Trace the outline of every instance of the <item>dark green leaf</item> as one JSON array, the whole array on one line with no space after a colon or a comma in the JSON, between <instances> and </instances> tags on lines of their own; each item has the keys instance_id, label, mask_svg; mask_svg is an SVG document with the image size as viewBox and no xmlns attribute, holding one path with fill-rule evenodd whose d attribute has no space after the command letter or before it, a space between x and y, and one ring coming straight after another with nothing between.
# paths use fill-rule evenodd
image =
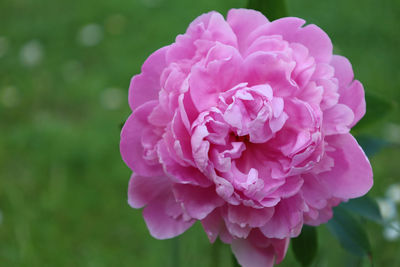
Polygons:
<instances>
[{"instance_id":1,"label":"dark green leaf","mask_svg":"<svg viewBox=\"0 0 400 267\"><path fill-rule=\"evenodd\" d=\"M285 2L285 0L250 0L248 1L248 5L247 7L251 9L257 10L264 14L270 21L278 19L284 17L288 16L287 14L287 10Z\"/></svg>"},{"instance_id":2,"label":"dark green leaf","mask_svg":"<svg viewBox=\"0 0 400 267\"><path fill-rule=\"evenodd\" d=\"M366 107L366 114L354 128L356 131L361 128L370 125L379 121L380 121L393 110L395 105L393 101L388 100L382 97L369 92L366 92L365 96L367 109Z\"/></svg>"},{"instance_id":3,"label":"dark green leaf","mask_svg":"<svg viewBox=\"0 0 400 267\"><path fill-rule=\"evenodd\" d=\"M349 211L356 213L362 216L367 219L371 220L375 222L380 223L382 222L382 218L378 205L375 200L367 196L363 197L349 200L349 201L340 205L342 207Z\"/></svg>"},{"instance_id":4,"label":"dark green leaf","mask_svg":"<svg viewBox=\"0 0 400 267\"><path fill-rule=\"evenodd\" d=\"M387 141L369 136L362 135L360 136L356 136L356 139L363 149L368 157L371 157L378 153L380 150L391 145L391 143Z\"/></svg>"},{"instance_id":5,"label":"dark green leaf","mask_svg":"<svg viewBox=\"0 0 400 267\"><path fill-rule=\"evenodd\" d=\"M348 251L356 255L361 256L371 255L371 250L369 241L365 230L361 224L356 220L352 214L342 207L338 206L339 207L334 208L334 217L329 221L327 225L329 229L338 239L342 247Z\"/></svg>"},{"instance_id":6,"label":"dark green leaf","mask_svg":"<svg viewBox=\"0 0 400 267\"><path fill-rule=\"evenodd\" d=\"M234 254L232 252L232 266L235 267L240 267L240 265L237 260Z\"/></svg>"},{"instance_id":7,"label":"dark green leaf","mask_svg":"<svg viewBox=\"0 0 400 267\"><path fill-rule=\"evenodd\" d=\"M317 232L315 227L304 225L301 233L299 237L293 238L291 242L293 251L296 258L298 262L300 262L302 266L307 267L305 266L310 266L314 259L316 255L318 246L317 237Z\"/></svg>"}]
</instances>

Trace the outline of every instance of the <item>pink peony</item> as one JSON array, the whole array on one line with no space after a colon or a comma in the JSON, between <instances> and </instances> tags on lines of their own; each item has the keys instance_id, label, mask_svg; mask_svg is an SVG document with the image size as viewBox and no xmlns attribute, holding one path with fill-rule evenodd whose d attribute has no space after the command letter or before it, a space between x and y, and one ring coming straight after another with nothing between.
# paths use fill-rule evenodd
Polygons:
<instances>
[{"instance_id":1,"label":"pink peony","mask_svg":"<svg viewBox=\"0 0 400 267\"><path fill-rule=\"evenodd\" d=\"M186 33L177 37L176 42L153 53L142 66L142 73L133 77L129 91L129 103L133 112L122 129L120 149L123 159L133 172L129 185L128 200L133 208L143 208L143 215L151 235L159 239L171 238L182 233L199 220L212 243L218 237L230 245L240 264L247 267L272 266L284 258L290 238L299 235L303 224L316 225L327 222L332 216L332 208L341 202L364 195L372 186L372 171L368 159L349 131L365 113L364 89L361 83L353 78L352 67L346 58L332 54L332 44L326 33L313 24L303 27L305 20L289 17L270 22L260 12L243 9L231 9L226 20L220 13L212 12L202 15L191 23Z\"/></svg>"}]
</instances>

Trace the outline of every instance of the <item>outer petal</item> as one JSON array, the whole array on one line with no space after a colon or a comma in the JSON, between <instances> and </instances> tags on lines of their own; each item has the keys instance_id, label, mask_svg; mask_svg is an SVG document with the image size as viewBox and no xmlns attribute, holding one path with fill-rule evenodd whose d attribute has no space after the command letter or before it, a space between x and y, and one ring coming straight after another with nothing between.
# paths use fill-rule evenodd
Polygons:
<instances>
[{"instance_id":1,"label":"outer petal","mask_svg":"<svg viewBox=\"0 0 400 267\"><path fill-rule=\"evenodd\" d=\"M177 201L181 202L185 210L190 217L200 220L204 219L204 218L216 208L223 205L225 202L215 193L215 188L211 187L207 188L203 188L195 186L175 184L173 188L174 194Z\"/></svg>"},{"instance_id":2,"label":"outer petal","mask_svg":"<svg viewBox=\"0 0 400 267\"><path fill-rule=\"evenodd\" d=\"M255 209L241 205L234 206L229 204L228 209L228 218L230 222L245 226L247 225L251 227L258 227L262 226L272 217L274 212L274 208L270 207L261 209Z\"/></svg>"},{"instance_id":3,"label":"outer petal","mask_svg":"<svg viewBox=\"0 0 400 267\"><path fill-rule=\"evenodd\" d=\"M351 108L354 114L354 119L350 127L354 126L364 115L366 111L366 106L364 93L364 89L361 83L357 80L353 81L354 76L352 67L349 61L345 57L334 55L331 60L331 64L335 69L335 76L339 82L339 93L340 95L339 102L346 105Z\"/></svg>"},{"instance_id":4,"label":"outer petal","mask_svg":"<svg viewBox=\"0 0 400 267\"><path fill-rule=\"evenodd\" d=\"M346 91L342 93L340 97L339 102L344 104L348 106L353 110L354 114L354 119L350 127L352 127L365 115L366 111L366 106L364 90L363 85L357 80L355 80L347 89Z\"/></svg>"},{"instance_id":5,"label":"outer petal","mask_svg":"<svg viewBox=\"0 0 400 267\"><path fill-rule=\"evenodd\" d=\"M272 247L264 248L255 247L249 240L245 239L235 239L232 243L231 247L234 254L237 260L241 266L246 267L273 267L274 263L274 251Z\"/></svg>"},{"instance_id":6,"label":"outer petal","mask_svg":"<svg viewBox=\"0 0 400 267\"><path fill-rule=\"evenodd\" d=\"M187 31L187 34L194 36L200 32L204 35L200 37L209 39L213 41L217 41L229 45L236 46L237 42L236 37L234 33L229 25L225 20L223 16L220 13L213 11L202 15L195 19L190 25ZM206 31L206 35L203 31Z\"/></svg>"},{"instance_id":7,"label":"outer petal","mask_svg":"<svg viewBox=\"0 0 400 267\"><path fill-rule=\"evenodd\" d=\"M275 208L275 213L271 219L262 227L260 227L261 232L267 237L272 238L276 238L281 239L289 237L294 237L300 234L301 229L303 222L303 215L304 205L302 197L298 195L296 195L290 198L282 200Z\"/></svg>"},{"instance_id":8,"label":"outer petal","mask_svg":"<svg viewBox=\"0 0 400 267\"><path fill-rule=\"evenodd\" d=\"M134 110L141 105L147 101L154 100L158 98L158 94L160 90L160 77L162 72L166 66L165 57L166 53L169 49L169 45L158 50L151 55L149 57L144 63L142 67L142 74L136 75L132 78L129 90L129 100L130 108Z\"/></svg>"},{"instance_id":9,"label":"outer petal","mask_svg":"<svg viewBox=\"0 0 400 267\"><path fill-rule=\"evenodd\" d=\"M174 237L181 234L191 227L195 221L186 217L183 213L181 206L177 203L172 194L172 192L161 195L156 199L155 199L144 208L143 212L143 216L150 233L154 238L161 239L166 239Z\"/></svg>"},{"instance_id":10,"label":"outer petal","mask_svg":"<svg viewBox=\"0 0 400 267\"><path fill-rule=\"evenodd\" d=\"M335 151L328 151L327 154L334 159L334 165L331 171L324 172L319 174L320 181L324 183L330 190L333 196L344 199L355 198L359 197L367 193L373 185L373 175L371 166L368 159L359 145L352 135L348 134L339 135L327 136L325 139L331 147L335 148Z\"/></svg>"},{"instance_id":11,"label":"outer petal","mask_svg":"<svg viewBox=\"0 0 400 267\"><path fill-rule=\"evenodd\" d=\"M261 13L257 11L253 10L245 9L231 9L228 13L227 17L227 21L230 25L237 37L238 41L239 50L242 54L246 48L246 41L249 34L254 30L260 26L269 23L268 19Z\"/></svg>"},{"instance_id":12,"label":"outer petal","mask_svg":"<svg viewBox=\"0 0 400 267\"><path fill-rule=\"evenodd\" d=\"M323 112L323 129L325 134L327 135L340 134L344 134L350 132L351 124L354 120L354 115L348 106L342 104L338 104Z\"/></svg>"},{"instance_id":13,"label":"outer petal","mask_svg":"<svg viewBox=\"0 0 400 267\"><path fill-rule=\"evenodd\" d=\"M333 55L331 60L330 65L334 67L334 77L338 78L339 83L339 87L340 86L344 89L348 87L354 79L354 75L353 70L351 64L348 60L348 59L342 56L338 55Z\"/></svg>"},{"instance_id":14,"label":"outer petal","mask_svg":"<svg viewBox=\"0 0 400 267\"><path fill-rule=\"evenodd\" d=\"M249 36L249 42L253 41L263 35L281 35L283 39L291 43L299 43L308 48L310 55L314 57L317 62L330 62L333 48L331 41L327 34L321 29L315 25L308 25L302 28L300 27L306 22L301 19L293 17L288 17L276 20L264 26L260 27Z\"/></svg>"},{"instance_id":15,"label":"outer petal","mask_svg":"<svg viewBox=\"0 0 400 267\"><path fill-rule=\"evenodd\" d=\"M231 28L222 15L214 11L212 11L196 18L189 26L185 34L177 37L175 43L171 45L171 49L167 53L167 63L176 62L186 59L192 59L198 53L202 55L207 52L209 45L217 41L232 46L237 47L237 42L236 37Z\"/></svg>"},{"instance_id":16,"label":"outer petal","mask_svg":"<svg viewBox=\"0 0 400 267\"><path fill-rule=\"evenodd\" d=\"M226 228L225 225L224 221L221 215L221 208L217 208L206 217L205 219L201 220L202 225L211 243L214 243L217 237L219 236L219 237L222 242L230 244L233 240L232 237Z\"/></svg>"},{"instance_id":17,"label":"outer petal","mask_svg":"<svg viewBox=\"0 0 400 267\"><path fill-rule=\"evenodd\" d=\"M136 208L141 208L149 203L158 196L166 191L170 190L170 183L167 177L163 176L156 176L146 177L135 174L133 174L130 179L128 191L128 202L131 207Z\"/></svg>"},{"instance_id":18,"label":"outer petal","mask_svg":"<svg viewBox=\"0 0 400 267\"><path fill-rule=\"evenodd\" d=\"M144 131L151 127L146 119L156 105L158 101L151 101L144 104L135 110L128 119L125 124L123 128L121 133L120 150L122 157L126 164L135 172L139 175L146 176L157 176L163 174L162 170L161 165L150 165L144 160L143 155L143 146L141 142Z\"/></svg>"}]
</instances>

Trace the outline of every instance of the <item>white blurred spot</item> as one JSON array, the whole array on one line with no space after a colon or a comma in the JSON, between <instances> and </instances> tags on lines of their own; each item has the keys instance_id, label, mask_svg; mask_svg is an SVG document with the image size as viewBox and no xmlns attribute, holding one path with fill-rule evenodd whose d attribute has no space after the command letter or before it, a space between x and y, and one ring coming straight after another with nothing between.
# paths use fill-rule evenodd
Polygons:
<instances>
[{"instance_id":1,"label":"white blurred spot","mask_svg":"<svg viewBox=\"0 0 400 267\"><path fill-rule=\"evenodd\" d=\"M383 219L386 220L390 220L395 218L397 214L396 206L394 202L390 199L384 198L379 198L381 199L377 199L377 202Z\"/></svg>"},{"instance_id":2,"label":"white blurred spot","mask_svg":"<svg viewBox=\"0 0 400 267\"><path fill-rule=\"evenodd\" d=\"M10 86L0 89L0 101L2 105L9 108L17 106L19 103L19 94L17 88L13 86Z\"/></svg>"},{"instance_id":3,"label":"white blurred spot","mask_svg":"<svg viewBox=\"0 0 400 267\"><path fill-rule=\"evenodd\" d=\"M36 40L31 40L23 46L20 52L20 59L22 63L26 66L30 66L28 67L34 66L40 63L43 57L43 48L40 42Z\"/></svg>"},{"instance_id":4,"label":"white blurred spot","mask_svg":"<svg viewBox=\"0 0 400 267\"><path fill-rule=\"evenodd\" d=\"M66 62L62 67L62 73L64 77L65 80L71 82L79 80L82 77L83 73L83 67L81 63L77 61L73 60Z\"/></svg>"},{"instance_id":5,"label":"white blurred spot","mask_svg":"<svg viewBox=\"0 0 400 267\"><path fill-rule=\"evenodd\" d=\"M104 90L101 95L100 97L100 101L103 107L107 109L114 110L120 108L121 104L122 104L123 100L124 93L122 89L116 88L109 88L105 90Z\"/></svg>"},{"instance_id":6,"label":"white blurred spot","mask_svg":"<svg viewBox=\"0 0 400 267\"><path fill-rule=\"evenodd\" d=\"M94 46L100 43L100 42L103 38L103 31L102 27L97 24L89 24L81 28L78 34L78 41L81 45L86 46Z\"/></svg>"},{"instance_id":7,"label":"white blurred spot","mask_svg":"<svg viewBox=\"0 0 400 267\"><path fill-rule=\"evenodd\" d=\"M4 56L6 54L9 47L9 42L7 38L5 37L0 36L0 58Z\"/></svg>"},{"instance_id":8,"label":"white blurred spot","mask_svg":"<svg viewBox=\"0 0 400 267\"><path fill-rule=\"evenodd\" d=\"M124 31L127 19L126 18L126 17L120 14L113 14L106 19L105 23L105 27L108 33L115 35L121 34Z\"/></svg>"},{"instance_id":9,"label":"white blurred spot","mask_svg":"<svg viewBox=\"0 0 400 267\"><path fill-rule=\"evenodd\" d=\"M400 184L393 184L387 189L386 194L386 196L394 202L398 204L400 203Z\"/></svg>"},{"instance_id":10,"label":"white blurred spot","mask_svg":"<svg viewBox=\"0 0 400 267\"><path fill-rule=\"evenodd\" d=\"M400 125L392 123L388 123L385 127L385 130L383 131L385 136L385 139L391 142L395 143L400 144Z\"/></svg>"},{"instance_id":11,"label":"white blurred spot","mask_svg":"<svg viewBox=\"0 0 400 267\"><path fill-rule=\"evenodd\" d=\"M148 8L154 8L160 6L162 4L163 0L141 0L142 4Z\"/></svg>"},{"instance_id":12,"label":"white blurred spot","mask_svg":"<svg viewBox=\"0 0 400 267\"><path fill-rule=\"evenodd\" d=\"M400 225L399 221L394 221L385 226L383 233L384 237L384 238L390 241L394 241L400 238Z\"/></svg>"}]
</instances>

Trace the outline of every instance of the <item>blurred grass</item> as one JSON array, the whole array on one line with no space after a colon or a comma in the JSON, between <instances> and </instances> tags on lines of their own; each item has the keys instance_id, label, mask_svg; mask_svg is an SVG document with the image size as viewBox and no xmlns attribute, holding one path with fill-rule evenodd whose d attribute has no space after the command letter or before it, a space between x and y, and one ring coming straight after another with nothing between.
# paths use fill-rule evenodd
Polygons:
<instances>
[{"instance_id":1,"label":"blurred grass","mask_svg":"<svg viewBox=\"0 0 400 267\"><path fill-rule=\"evenodd\" d=\"M120 126L130 113L126 97L131 76L139 72L141 64L151 52L174 41L176 35L184 32L188 24L197 16L212 9L225 14L230 7L245 7L246 0L205 1L163 0L99 1L1 0L0 5L0 36L8 39L8 48L0 60L0 180L0 266L179 266L210 266L211 247L199 224L179 238L180 242L178 259L173 257L174 240L159 241L150 237L139 211L129 208L126 202L126 194L130 171L121 160L119 153L119 138ZM400 98L400 71L398 67L400 40L398 29L400 18L400 2L384 0L348 1L301 1L289 0L288 5L289 15L303 17L309 23L316 23L329 34L339 52L352 62L357 79L361 80L367 90L383 96L398 105ZM398 148L387 148L372 159L376 183L371 193L374 196L382 196L388 185L399 181L399 164L400 152ZM315 266L368 266L367 261L362 262L343 251L324 226L319 229L320 248ZM380 227L367 223L373 248L375 266L400 266L399 243L384 241ZM83 26L93 23L99 25L104 38L96 45L91 47L84 46L76 39ZM40 45L43 55L41 62L29 67L21 61L21 52L24 46L35 39ZM400 124L399 110L361 133L380 137L385 135L387 122ZM229 266L231 258L226 245L221 252L221 266ZM108 104L103 101L110 93L110 88L117 88L114 103ZM297 266L290 251L282 266Z\"/></svg>"}]
</instances>

